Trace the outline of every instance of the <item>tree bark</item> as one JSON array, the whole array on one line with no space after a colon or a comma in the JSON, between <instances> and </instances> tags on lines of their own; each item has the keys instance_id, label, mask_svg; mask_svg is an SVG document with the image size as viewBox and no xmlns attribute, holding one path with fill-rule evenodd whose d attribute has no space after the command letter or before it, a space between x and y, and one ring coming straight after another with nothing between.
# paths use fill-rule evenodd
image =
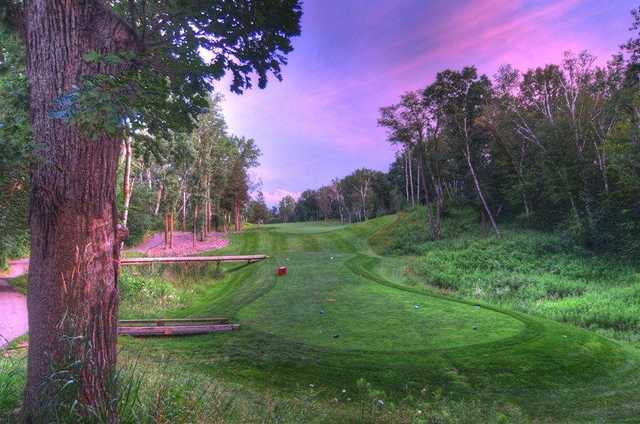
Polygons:
<instances>
[{"instance_id":1,"label":"tree bark","mask_svg":"<svg viewBox=\"0 0 640 424\"><path fill-rule=\"evenodd\" d=\"M182 207L182 231L186 233L186 222L187 206L186 191L182 190L182 202L183 200Z\"/></svg>"},{"instance_id":2,"label":"tree bark","mask_svg":"<svg viewBox=\"0 0 640 424\"><path fill-rule=\"evenodd\" d=\"M411 202L411 206L413 209L416 205L415 203L414 190L413 179L412 170L413 164L410 147L408 149L408 160L409 182L410 186Z\"/></svg>"},{"instance_id":3,"label":"tree bark","mask_svg":"<svg viewBox=\"0 0 640 424\"><path fill-rule=\"evenodd\" d=\"M237 199L234 203L235 217L235 231L239 233L242 229L240 209L240 203Z\"/></svg>"},{"instance_id":4,"label":"tree bark","mask_svg":"<svg viewBox=\"0 0 640 424\"><path fill-rule=\"evenodd\" d=\"M169 248L172 249L173 247L173 242L174 222L174 215L173 210L169 215Z\"/></svg>"},{"instance_id":5,"label":"tree bark","mask_svg":"<svg viewBox=\"0 0 640 424\"><path fill-rule=\"evenodd\" d=\"M197 229L198 211L198 207L196 203L194 201L194 209L193 224L193 228L192 243L194 249L196 247Z\"/></svg>"},{"instance_id":6,"label":"tree bark","mask_svg":"<svg viewBox=\"0 0 640 424\"><path fill-rule=\"evenodd\" d=\"M410 197L409 194L409 189L408 168L408 159L406 149L405 147L404 158L404 168L405 188L405 192L407 204L409 204Z\"/></svg>"},{"instance_id":7,"label":"tree bark","mask_svg":"<svg viewBox=\"0 0 640 424\"><path fill-rule=\"evenodd\" d=\"M103 54L130 49L131 36L126 26L100 2L71 2L35 0L24 2L31 127L34 146L31 203L29 219L32 239L28 294L29 332L28 372L23 411L26 423L51 419L50 409L60 388L72 377L77 383L75 387L80 413L88 414L88 408L96 409L109 423L118 421L114 405L113 380L116 362L119 244L117 239L116 174L121 139L100 134L86 135L78 128L50 114L60 108L58 99L83 83L83 77L104 73L115 74L121 71L122 65L109 65L85 62L82 58L87 52L96 51ZM49 378L62 369L70 372L63 379Z\"/></svg>"}]
</instances>

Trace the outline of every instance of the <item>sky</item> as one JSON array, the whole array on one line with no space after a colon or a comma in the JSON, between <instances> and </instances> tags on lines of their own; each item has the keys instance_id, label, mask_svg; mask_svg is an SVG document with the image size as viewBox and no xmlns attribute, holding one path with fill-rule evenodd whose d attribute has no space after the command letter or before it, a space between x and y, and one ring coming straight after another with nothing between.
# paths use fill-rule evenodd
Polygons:
<instances>
[{"instance_id":1,"label":"sky","mask_svg":"<svg viewBox=\"0 0 640 424\"><path fill-rule=\"evenodd\" d=\"M603 63L630 37L630 9L640 6L638 0L306 0L303 5L302 34L293 40L294 49L284 70L282 83L273 78L264 90L254 88L240 96L221 89L226 98L223 107L230 131L238 135L254 138L262 152L261 165L253 171L253 178L260 183L268 205L274 205L286 194L296 197L305 189L319 187L362 167L385 171L394 158L395 150L386 140L384 129L377 126L380 107L396 103L402 93L423 88L432 82L437 72L449 68L455 69L474 64L482 74L493 75L501 64L511 64L522 70L561 61L563 52L588 50Z\"/></svg>"}]
</instances>

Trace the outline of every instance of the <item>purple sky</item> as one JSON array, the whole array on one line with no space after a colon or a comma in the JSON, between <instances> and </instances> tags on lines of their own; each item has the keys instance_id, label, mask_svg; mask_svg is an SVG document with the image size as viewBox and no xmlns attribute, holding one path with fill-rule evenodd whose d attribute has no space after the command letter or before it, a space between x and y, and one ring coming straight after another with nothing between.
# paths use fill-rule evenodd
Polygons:
<instances>
[{"instance_id":1,"label":"purple sky","mask_svg":"<svg viewBox=\"0 0 640 424\"><path fill-rule=\"evenodd\" d=\"M305 0L302 24L302 36L294 39L294 49L285 68L283 82L272 81L265 90L254 89L240 96L225 92L224 110L231 132L254 138L262 151L261 165L253 174L264 183L262 189L269 204L273 205L285 194L298 194L306 188L316 188L361 166L386 171L394 156L394 150L385 140L385 131L377 126L378 109L396 102L403 92L425 87L440 69L476 65L481 73L493 75L500 64L508 63L522 69L560 61L564 50L580 51L586 49L605 62L630 35L630 10L640 4L635 0Z\"/></svg>"}]
</instances>

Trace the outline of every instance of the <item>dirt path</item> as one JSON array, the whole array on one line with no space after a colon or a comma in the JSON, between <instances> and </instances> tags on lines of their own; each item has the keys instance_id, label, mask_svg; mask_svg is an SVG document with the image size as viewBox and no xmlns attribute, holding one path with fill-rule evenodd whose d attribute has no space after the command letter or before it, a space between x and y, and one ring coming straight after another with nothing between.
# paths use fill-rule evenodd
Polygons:
<instances>
[{"instance_id":1,"label":"dirt path","mask_svg":"<svg viewBox=\"0 0 640 424\"><path fill-rule=\"evenodd\" d=\"M128 252L140 252L150 256L184 256L211 250L223 248L229 244L229 240L225 238L223 233L212 233L203 241L196 240L195 248L193 247L192 232L174 232L173 243L173 248L164 248L164 233L157 233L141 244L133 248L127 249Z\"/></svg>"},{"instance_id":2,"label":"dirt path","mask_svg":"<svg viewBox=\"0 0 640 424\"><path fill-rule=\"evenodd\" d=\"M26 274L28 270L28 259L19 259L11 261L9 271L5 273L0 273L0 348L4 346L16 338L25 334L28 330L28 319L26 297L11 287L8 281L13 278Z\"/></svg>"}]
</instances>

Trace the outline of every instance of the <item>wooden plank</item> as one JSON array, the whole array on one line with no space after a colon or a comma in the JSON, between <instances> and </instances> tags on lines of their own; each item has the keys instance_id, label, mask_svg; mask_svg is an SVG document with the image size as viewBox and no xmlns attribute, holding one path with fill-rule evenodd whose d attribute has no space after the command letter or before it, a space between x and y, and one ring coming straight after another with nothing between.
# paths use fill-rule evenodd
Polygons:
<instances>
[{"instance_id":1,"label":"wooden plank","mask_svg":"<svg viewBox=\"0 0 640 424\"><path fill-rule=\"evenodd\" d=\"M236 330L240 327L238 324L215 324L211 325L190 325L168 326L162 326L136 327L118 326L118 335L143 336L170 336L206 334L217 332L224 332Z\"/></svg>"},{"instance_id":2,"label":"wooden plank","mask_svg":"<svg viewBox=\"0 0 640 424\"><path fill-rule=\"evenodd\" d=\"M124 326L165 326L169 324L183 325L194 324L230 324L230 318L192 318L190 319L150 319L128 320L120 320L117 325Z\"/></svg>"},{"instance_id":3,"label":"wooden plank","mask_svg":"<svg viewBox=\"0 0 640 424\"><path fill-rule=\"evenodd\" d=\"M216 262L240 262L245 261L251 263L267 259L268 255L238 255L236 256L196 256L174 257L147 257L123 258L119 261L121 265L134 265L141 264L164 263L183 263Z\"/></svg>"}]
</instances>

